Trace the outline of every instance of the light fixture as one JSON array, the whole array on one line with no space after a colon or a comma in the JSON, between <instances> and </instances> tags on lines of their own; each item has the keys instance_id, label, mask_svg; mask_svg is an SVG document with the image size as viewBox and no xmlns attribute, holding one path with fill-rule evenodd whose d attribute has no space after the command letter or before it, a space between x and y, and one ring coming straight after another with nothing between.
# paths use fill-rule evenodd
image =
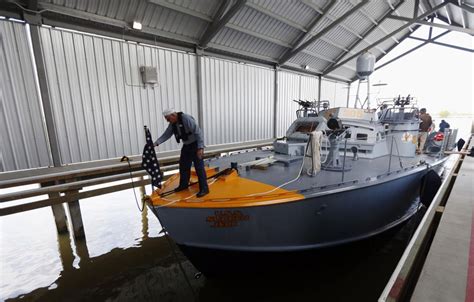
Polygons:
<instances>
[{"instance_id":1,"label":"light fixture","mask_svg":"<svg viewBox=\"0 0 474 302\"><path fill-rule=\"evenodd\" d=\"M134 21L133 22L132 28L137 30L141 30L142 28L142 24L140 22Z\"/></svg>"},{"instance_id":2,"label":"light fixture","mask_svg":"<svg viewBox=\"0 0 474 302\"><path fill-rule=\"evenodd\" d=\"M306 70L310 69L309 68L309 66L307 65L303 65L303 68Z\"/></svg>"}]
</instances>

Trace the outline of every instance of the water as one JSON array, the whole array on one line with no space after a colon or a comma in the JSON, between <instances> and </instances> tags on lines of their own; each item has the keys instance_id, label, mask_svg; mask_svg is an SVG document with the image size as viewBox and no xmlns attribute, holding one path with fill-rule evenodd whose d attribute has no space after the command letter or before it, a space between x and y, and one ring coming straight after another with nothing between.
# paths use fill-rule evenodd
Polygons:
<instances>
[{"instance_id":1,"label":"water","mask_svg":"<svg viewBox=\"0 0 474 302\"><path fill-rule=\"evenodd\" d=\"M75 242L69 235L57 235L50 207L0 218L1 235L0 248L1 285L0 300L15 301L92 301L146 301L150 300L171 301L193 301L193 290L199 301L235 301L244 299L248 301L285 301L289 299L304 300L317 298L334 301L350 299L369 301L375 301L383 289L412 234L418 221L416 217L402 227L378 237L345 247L320 252L314 259L300 266L290 267L275 266L269 275L244 275L219 279L193 278L197 271L187 259L173 246L193 289L190 289L166 238L159 233L161 228L151 211L143 214L137 210L132 190L129 190L80 201L87 240Z\"/></svg>"}]
</instances>

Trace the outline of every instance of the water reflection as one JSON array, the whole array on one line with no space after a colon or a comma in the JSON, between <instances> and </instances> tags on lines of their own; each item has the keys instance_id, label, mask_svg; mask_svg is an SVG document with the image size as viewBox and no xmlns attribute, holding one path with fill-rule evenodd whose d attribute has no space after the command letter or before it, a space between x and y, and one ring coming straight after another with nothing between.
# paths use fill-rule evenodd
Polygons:
<instances>
[{"instance_id":1,"label":"water reflection","mask_svg":"<svg viewBox=\"0 0 474 302\"><path fill-rule=\"evenodd\" d=\"M159 235L161 228L151 211L137 212L132 191L127 191L81 201L86 239L74 241L69 234L57 235L50 208L0 218L2 233L1 247L2 289L0 299L30 301L131 301L147 301L151 300L170 301L194 301L193 296L165 237ZM274 262L265 274L245 273L241 275L215 279L193 278L197 271L189 261L178 251L178 261L183 265L186 276L190 281L199 301L277 301L318 299L335 301L350 300L376 301L411 236L421 216L417 216L402 227L378 237L341 248L324 250L305 258Z\"/></svg>"}]
</instances>

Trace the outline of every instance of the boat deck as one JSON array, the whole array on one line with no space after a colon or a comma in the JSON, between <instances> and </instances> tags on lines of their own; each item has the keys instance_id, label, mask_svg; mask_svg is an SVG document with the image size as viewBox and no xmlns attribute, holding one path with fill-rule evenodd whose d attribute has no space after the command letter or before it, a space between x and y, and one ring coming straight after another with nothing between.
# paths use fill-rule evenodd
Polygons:
<instances>
[{"instance_id":1,"label":"boat deck","mask_svg":"<svg viewBox=\"0 0 474 302\"><path fill-rule=\"evenodd\" d=\"M348 154L346 158L346 165L352 166L352 170L344 172L344 179L342 182L343 172L322 170L313 177L307 175L306 171L311 165L308 158L303 169L301 177L296 181L284 186L283 188L290 191L298 191L312 188L313 191L320 189L324 190L352 185L356 183L359 184L383 177L392 175L395 176L397 172L406 171L416 168L421 159L430 164L437 161L437 158L426 155L421 155L411 158L400 158L397 156L392 156L391 160L386 156L371 160L361 158L356 161L352 161L352 154ZM265 158L274 155L274 159L279 159L283 161L293 160L289 165L282 162L277 162L263 169L250 169L240 168L239 173L241 177L253 180L277 187L296 178L301 168L302 160L295 160L295 156L275 154L270 150L260 150L223 157L208 161L209 167L219 167L219 169L224 169L230 167L232 162L236 162L240 164L253 161L260 158Z\"/></svg>"},{"instance_id":2,"label":"boat deck","mask_svg":"<svg viewBox=\"0 0 474 302\"><path fill-rule=\"evenodd\" d=\"M438 228L414 291L411 301L474 301L474 188L474 158L466 156L460 169L446 205Z\"/></svg>"}]
</instances>

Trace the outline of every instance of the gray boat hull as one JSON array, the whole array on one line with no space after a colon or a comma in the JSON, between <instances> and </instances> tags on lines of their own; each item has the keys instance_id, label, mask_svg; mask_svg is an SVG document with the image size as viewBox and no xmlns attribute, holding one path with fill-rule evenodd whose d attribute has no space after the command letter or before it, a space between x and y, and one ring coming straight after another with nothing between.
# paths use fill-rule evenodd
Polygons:
<instances>
[{"instance_id":1,"label":"gray boat hull","mask_svg":"<svg viewBox=\"0 0 474 302\"><path fill-rule=\"evenodd\" d=\"M411 217L418 210L420 189L423 177L429 170L422 167L398 177L364 186L335 190L301 200L272 205L234 208L161 208L157 210L160 219L170 235L178 245L188 248L198 248L246 252L279 252L308 250L347 243L376 235L401 223Z\"/></svg>"}]
</instances>

